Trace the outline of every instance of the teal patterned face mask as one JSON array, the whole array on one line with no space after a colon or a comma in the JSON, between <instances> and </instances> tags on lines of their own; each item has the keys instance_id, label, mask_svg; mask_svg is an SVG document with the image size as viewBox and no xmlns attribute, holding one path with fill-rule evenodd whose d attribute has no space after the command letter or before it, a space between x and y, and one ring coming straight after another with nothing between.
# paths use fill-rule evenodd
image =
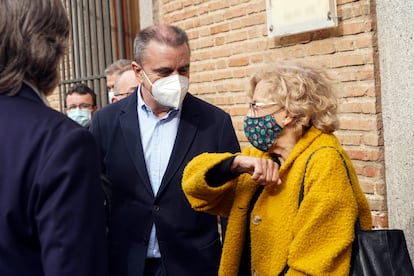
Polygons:
<instances>
[{"instance_id":1,"label":"teal patterned face mask","mask_svg":"<svg viewBox=\"0 0 414 276\"><path fill-rule=\"evenodd\" d=\"M252 117L246 116L244 123L244 131L247 138L250 143L259 150L267 152L272 146L280 135L283 129L276 121L276 120L272 114L271 114L260 117Z\"/></svg>"}]
</instances>

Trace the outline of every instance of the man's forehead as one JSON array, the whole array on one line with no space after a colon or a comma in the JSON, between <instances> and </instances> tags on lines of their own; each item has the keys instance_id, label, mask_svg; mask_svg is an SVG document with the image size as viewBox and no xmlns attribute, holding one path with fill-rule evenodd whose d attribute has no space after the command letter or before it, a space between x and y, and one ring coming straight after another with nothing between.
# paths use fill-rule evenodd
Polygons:
<instances>
[{"instance_id":1,"label":"man's forehead","mask_svg":"<svg viewBox=\"0 0 414 276\"><path fill-rule=\"evenodd\" d=\"M186 43L178 46L173 46L162 43L154 42L156 41L151 41L142 56L142 61L143 65L150 64L154 64L153 68L170 68L172 63L176 65L179 64L182 66L190 63L190 51Z\"/></svg>"},{"instance_id":2,"label":"man's forehead","mask_svg":"<svg viewBox=\"0 0 414 276\"><path fill-rule=\"evenodd\" d=\"M134 87L138 85L139 83L139 81L136 76L134 71L133 70L129 70L120 75L120 76L118 80L119 84L119 90L129 90L130 87Z\"/></svg>"},{"instance_id":3,"label":"man's forehead","mask_svg":"<svg viewBox=\"0 0 414 276\"><path fill-rule=\"evenodd\" d=\"M128 70L122 73L121 74L119 77L120 81L127 80L127 79L131 79L131 80L135 79L135 72L131 69L132 70Z\"/></svg>"},{"instance_id":4,"label":"man's forehead","mask_svg":"<svg viewBox=\"0 0 414 276\"><path fill-rule=\"evenodd\" d=\"M76 102L83 101L83 102L87 101L88 103L92 103L92 96L89 94L82 94L75 92L73 92L73 93L67 96L67 102Z\"/></svg>"},{"instance_id":5,"label":"man's forehead","mask_svg":"<svg viewBox=\"0 0 414 276\"><path fill-rule=\"evenodd\" d=\"M114 74L109 74L106 76L107 82L110 81L114 81L117 75L116 73L112 73Z\"/></svg>"}]
</instances>

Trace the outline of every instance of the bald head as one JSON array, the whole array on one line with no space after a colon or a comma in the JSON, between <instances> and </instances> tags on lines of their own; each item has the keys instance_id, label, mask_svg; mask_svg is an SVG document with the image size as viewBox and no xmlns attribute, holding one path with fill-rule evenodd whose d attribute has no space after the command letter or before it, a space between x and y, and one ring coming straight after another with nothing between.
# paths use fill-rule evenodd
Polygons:
<instances>
[{"instance_id":1,"label":"bald head","mask_svg":"<svg viewBox=\"0 0 414 276\"><path fill-rule=\"evenodd\" d=\"M139 84L139 82L135 75L135 72L131 69L122 72L118 75L115 81L114 91L114 97L112 101L113 102L117 101L126 97L133 93L135 89Z\"/></svg>"}]
</instances>

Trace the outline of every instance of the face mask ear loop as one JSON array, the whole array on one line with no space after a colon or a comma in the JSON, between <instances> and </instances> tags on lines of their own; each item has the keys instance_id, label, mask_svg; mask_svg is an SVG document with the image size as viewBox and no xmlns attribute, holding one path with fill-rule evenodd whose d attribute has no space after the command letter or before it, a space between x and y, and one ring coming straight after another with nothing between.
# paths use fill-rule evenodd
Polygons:
<instances>
[{"instance_id":1,"label":"face mask ear loop","mask_svg":"<svg viewBox=\"0 0 414 276\"><path fill-rule=\"evenodd\" d=\"M153 85L153 83L152 83L143 69L141 69L143 73L143 74L147 80L151 85L152 87Z\"/></svg>"},{"instance_id":2,"label":"face mask ear loop","mask_svg":"<svg viewBox=\"0 0 414 276\"><path fill-rule=\"evenodd\" d=\"M143 69L140 70L144 73L143 74L147 80L151 85L151 87L153 87L153 83L152 83ZM152 98L156 100L152 93L152 91L148 90L148 92ZM145 90L147 90L146 88Z\"/></svg>"}]
</instances>

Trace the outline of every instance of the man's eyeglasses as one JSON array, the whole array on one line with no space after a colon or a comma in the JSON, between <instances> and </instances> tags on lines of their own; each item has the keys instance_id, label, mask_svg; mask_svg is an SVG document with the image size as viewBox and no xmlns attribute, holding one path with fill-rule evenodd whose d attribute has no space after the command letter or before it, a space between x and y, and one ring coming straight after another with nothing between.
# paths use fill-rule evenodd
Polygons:
<instances>
[{"instance_id":1,"label":"man's eyeglasses","mask_svg":"<svg viewBox=\"0 0 414 276\"><path fill-rule=\"evenodd\" d=\"M113 95L117 97L120 96L125 96L126 97L132 94L134 92L132 91L133 92L129 92L123 93L115 94Z\"/></svg>"},{"instance_id":2,"label":"man's eyeglasses","mask_svg":"<svg viewBox=\"0 0 414 276\"><path fill-rule=\"evenodd\" d=\"M70 106L66 107L66 110L74 110L78 108L81 109L90 109L94 106L91 104L82 103L78 105L68 105Z\"/></svg>"}]
</instances>

